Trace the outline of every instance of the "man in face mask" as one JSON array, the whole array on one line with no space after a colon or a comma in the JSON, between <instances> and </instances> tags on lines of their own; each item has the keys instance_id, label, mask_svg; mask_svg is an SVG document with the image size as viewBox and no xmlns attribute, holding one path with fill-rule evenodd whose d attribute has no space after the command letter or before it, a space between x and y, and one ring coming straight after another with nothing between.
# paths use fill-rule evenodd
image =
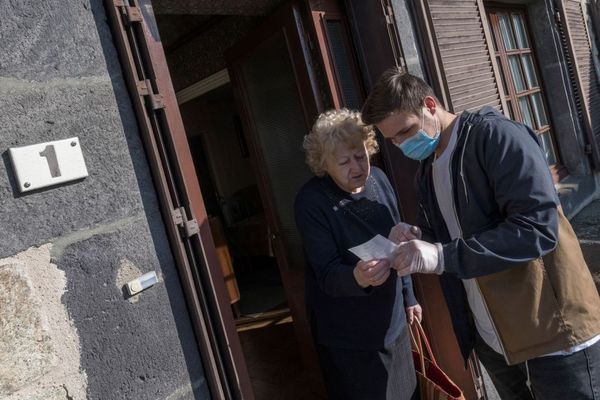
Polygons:
<instances>
[{"instance_id":1,"label":"man in face mask","mask_svg":"<svg viewBox=\"0 0 600 400\"><path fill-rule=\"evenodd\" d=\"M560 206L549 169L535 133L526 126L508 119L490 106L473 113L463 112L459 117L443 108L428 85L419 78L393 68L385 72L375 85L363 108L363 122L374 125L408 157L421 162L416 179L417 198L421 212L419 217L422 239L414 237L406 223L396 226L389 235L391 239L405 240L398 249L394 267L401 276L413 273L432 273L440 275L440 281L450 312L455 333L465 361L473 348L488 371L502 399L574 399L598 399L600 390L600 299L576 237Z\"/></svg>"}]
</instances>

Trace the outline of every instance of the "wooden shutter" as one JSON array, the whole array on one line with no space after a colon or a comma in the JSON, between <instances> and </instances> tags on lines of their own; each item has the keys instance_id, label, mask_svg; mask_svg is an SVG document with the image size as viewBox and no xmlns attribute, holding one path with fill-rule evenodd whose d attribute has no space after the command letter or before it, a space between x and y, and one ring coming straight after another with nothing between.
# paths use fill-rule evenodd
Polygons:
<instances>
[{"instance_id":1,"label":"wooden shutter","mask_svg":"<svg viewBox=\"0 0 600 400\"><path fill-rule=\"evenodd\" d=\"M504 109L498 87L495 60L491 55L488 28L481 2L476 0L422 0L426 28L429 32L424 36L429 36L433 63L438 69L435 73L441 81L440 85L446 92L440 94L448 109L454 112L477 109L485 105L491 106L500 110Z\"/></svg>"},{"instance_id":2,"label":"wooden shutter","mask_svg":"<svg viewBox=\"0 0 600 400\"><path fill-rule=\"evenodd\" d=\"M586 150L591 153L596 169L600 167L600 155L599 151L600 133L600 90L594 64L590 39L586 21L586 11L583 7L588 7L589 3L579 0L559 0L558 7L559 15L558 22L563 44L566 48L566 63L572 82L579 118L588 137L589 145Z\"/></svg>"}]
</instances>

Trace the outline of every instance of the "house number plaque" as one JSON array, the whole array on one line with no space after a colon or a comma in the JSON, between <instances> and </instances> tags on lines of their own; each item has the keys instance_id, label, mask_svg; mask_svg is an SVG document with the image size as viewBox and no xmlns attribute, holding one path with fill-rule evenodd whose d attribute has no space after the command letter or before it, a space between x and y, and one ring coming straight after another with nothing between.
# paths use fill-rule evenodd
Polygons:
<instances>
[{"instance_id":1,"label":"house number plaque","mask_svg":"<svg viewBox=\"0 0 600 400\"><path fill-rule=\"evenodd\" d=\"M73 138L43 143L20 147L10 148L9 153L20 192L26 192L58 184L80 179L87 177L88 173L79 141L77 137Z\"/></svg>"}]
</instances>

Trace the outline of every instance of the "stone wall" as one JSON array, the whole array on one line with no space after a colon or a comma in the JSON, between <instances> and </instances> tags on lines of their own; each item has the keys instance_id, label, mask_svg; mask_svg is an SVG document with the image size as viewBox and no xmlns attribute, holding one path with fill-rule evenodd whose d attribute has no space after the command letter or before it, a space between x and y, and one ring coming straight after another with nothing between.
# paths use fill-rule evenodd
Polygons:
<instances>
[{"instance_id":1,"label":"stone wall","mask_svg":"<svg viewBox=\"0 0 600 400\"><path fill-rule=\"evenodd\" d=\"M0 353L0 397L12 400L45 399L207 399L209 395L182 291L159 211L152 180L101 0L0 1L0 148ZM8 148L73 137L78 136L90 175L83 180L22 194L18 191L8 153ZM124 283L148 271L155 271L159 277L159 284L132 298L127 298L123 289Z\"/></svg>"},{"instance_id":2,"label":"stone wall","mask_svg":"<svg viewBox=\"0 0 600 400\"><path fill-rule=\"evenodd\" d=\"M579 239L584 256L597 286L600 292L600 200L595 200L587 206L574 217L571 222L576 233Z\"/></svg>"}]
</instances>

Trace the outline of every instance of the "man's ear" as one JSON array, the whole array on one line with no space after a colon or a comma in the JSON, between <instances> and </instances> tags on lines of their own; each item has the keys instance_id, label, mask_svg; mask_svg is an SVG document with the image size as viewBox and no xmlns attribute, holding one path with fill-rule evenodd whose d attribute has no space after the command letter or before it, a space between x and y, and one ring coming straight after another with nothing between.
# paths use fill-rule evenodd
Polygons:
<instances>
[{"instance_id":1,"label":"man's ear","mask_svg":"<svg viewBox=\"0 0 600 400\"><path fill-rule=\"evenodd\" d=\"M435 99L431 96L426 96L423 101L425 107L429 110L432 115L435 114L435 113L437 109L437 104Z\"/></svg>"}]
</instances>

